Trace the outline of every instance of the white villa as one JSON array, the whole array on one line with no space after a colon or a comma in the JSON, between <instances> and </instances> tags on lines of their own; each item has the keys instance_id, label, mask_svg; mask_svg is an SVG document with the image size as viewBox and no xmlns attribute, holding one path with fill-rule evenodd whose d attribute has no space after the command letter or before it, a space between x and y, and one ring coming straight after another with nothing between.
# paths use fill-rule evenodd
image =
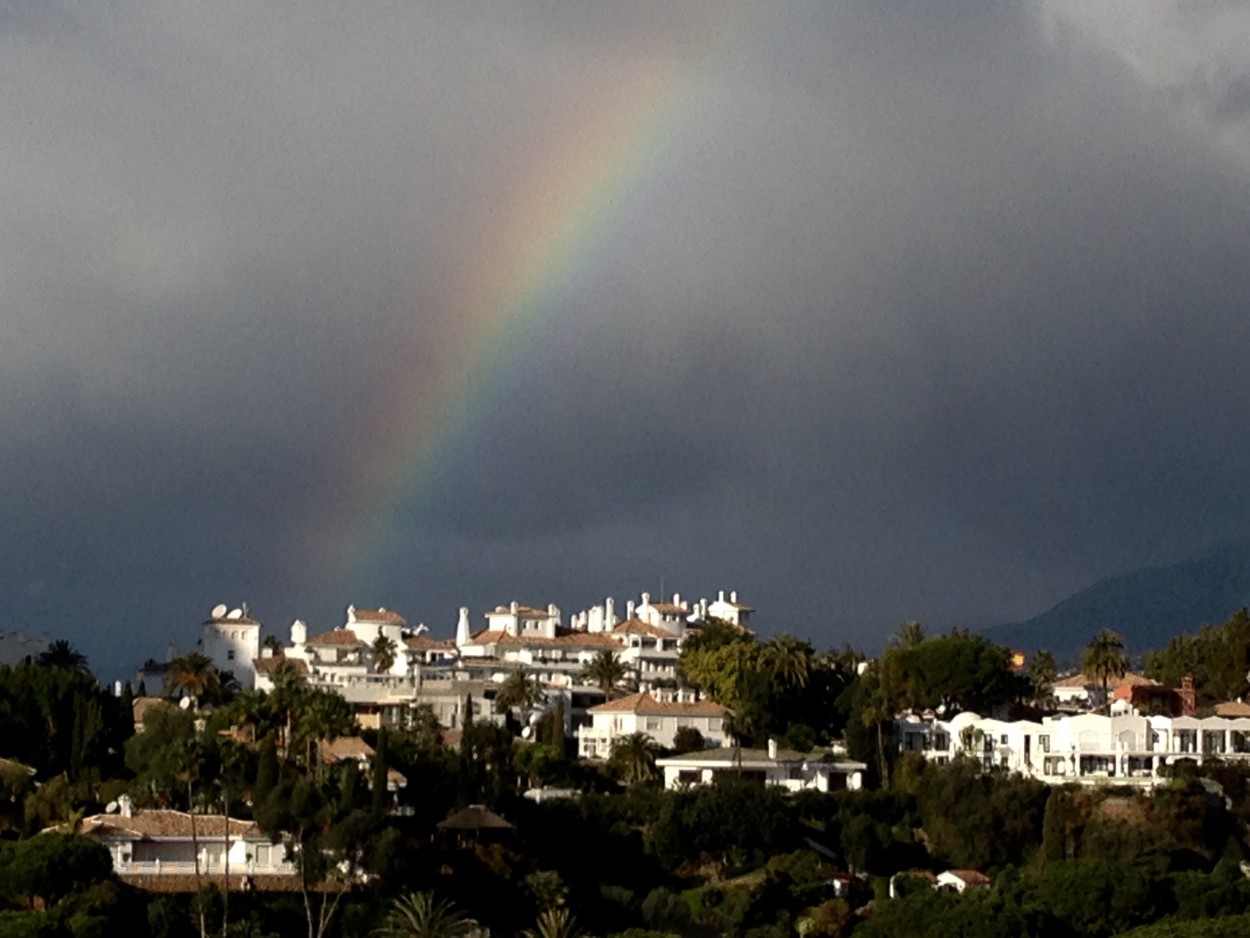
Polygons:
<instances>
[{"instance_id":1,"label":"white villa","mask_svg":"<svg viewBox=\"0 0 1250 938\"><path fill-rule=\"evenodd\" d=\"M1152 784L1166 766L1186 759L1200 763L1206 758L1250 760L1250 716L1232 717L1159 716L1083 714L1043 718L1039 721L987 719L969 711L944 721L932 716L902 716L895 722L900 751L917 753L942 765L958 755L972 756L988 767L997 766L1050 783L1076 782L1093 784L1114 780L1120 783Z\"/></svg>"},{"instance_id":2,"label":"white villa","mask_svg":"<svg viewBox=\"0 0 1250 938\"><path fill-rule=\"evenodd\" d=\"M856 790L862 787L866 764L820 752L804 754L779 748L771 739L767 750L724 747L657 759L656 764L663 771L665 788L672 789L711 783L722 777L741 777L794 792L809 790L826 791L845 789Z\"/></svg>"},{"instance_id":3,"label":"white villa","mask_svg":"<svg viewBox=\"0 0 1250 938\"><path fill-rule=\"evenodd\" d=\"M274 844L254 823L216 815L191 815L180 811L144 809L132 810L128 799L122 797L119 812L91 816L82 820L81 833L100 842L109 850L115 872L124 879L137 876L174 876L196 873L197 859L200 873L215 875L295 876L297 872L281 844Z\"/></svg>"},{"instance_id":4,"label":"white villa","mask_svg":"<svg viewBox=\"0 0 1250 938\"><path fill-rule=\"evenodd\" d=\"M678 729L693 728L703 736L705 746L712 748L724 746L728 741L724 725L727 708L709 701L660 701L648 693L639 693L588 708L591 724L579 730L579 753L580 757L603 758L609 756L615 739L638 732L647 734L662 747L671 749Z\"/></svg>"}]
</instances>

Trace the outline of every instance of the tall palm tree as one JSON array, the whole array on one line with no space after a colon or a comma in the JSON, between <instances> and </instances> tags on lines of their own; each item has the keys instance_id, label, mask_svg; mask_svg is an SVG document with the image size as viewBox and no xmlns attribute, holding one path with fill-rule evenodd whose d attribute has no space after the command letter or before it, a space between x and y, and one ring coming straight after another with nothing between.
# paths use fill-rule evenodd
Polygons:
<instances>
[{"instance_id":1,"label":"tall palm tree","mask_svg":"<svg viewBox=\"0 0 1250 938\"><path fill-rule=\"evenodd\" d=\"M437 899L433 892L417 892L403 895L395 899L382 923L372 934L381 938L460 938L472 930L473 924L460 913L451 903Z\"/></svg>"},{"instance_id":2,"label":"tall palm tree","mask_svg":"<svg viewBox=\"0 0 1250 938\"><path fill-rule=\"evenodd\" d=\"M209 657L199 652L190 652L171 661L165 673L165 693L171 696L184 694L198 704L202 699L218 697L221 687L220 675Z\"/></svg>"},{"instance_id":3,"label":"tall palm tree","mask_svg":"<svg viewBox=\"0 0 1250 938\"><path fill-rule=\"evenodd\" d=\"M1103 702L1110 714L1110 702L1108 693L1109 679L1123 677L1127 671L1128 661L1123 638L1117 633L1108 629L1102 629L1091 641L1084 650L1082 657L1082 669L1085 674L1100 681L1103 692Z\"/></svg>"},{"instance_id":4,"label":"tall palm tree","mask_svg":"<svg viewBox=\"0 0 1250 938\"><path fill-rule=\"evenodd\" d=\"M788 634L782 633L767 640L762 647L762 663L773 679L784 686L795 688L806 688L809 679L814 652L810 643Z\"/></svg>"},{"instance_id":5,"label":"tall palm tree","mask_svg":"<svg viewBox=\"0 0 1250 938\"><path fill-rule=\"evenodd\" d=\"M1054 656L1049 650L1041 649L1036 652L1028 667L1028 675L1032 684L1034 701L1040 705L1045 705L1053 697L1053 687L1057 674L1057 667Z\"/></svg>"},{"instance_id":6,"label":"tall palm tree","mask_svg":"<svg viewBox=\"0 0 1250 938\"><path fill-rule=\"evenodd\" d=\"M626 783L631 785L648 782L658 778L659 774L655 761L659 750L658 745L651 736L642 732L635 732L625 736L619 737L613 741L609 762L619 769Z\"/></svg>"},{"instance_id":7,"label":"tall palm tree","mask_svg":"<svg viewBox=\"0 0 1250 938\"><path fill-rule=\"evenodd\" d=\"M629 672L617 653L609 649L604 649L596 654L584 667L582 673L583 678L601 687L604 691L606 699L611 699L613 687L625 680Z\"/></svg>"},{"instance_id":8,"label":"tall palm tree","mask_svg":"<svg viewBox=\"0 0 1250 938\"><path fill-rule=\"evenodd\" d=\"M566 908L550 908L545 910L539 915L534 928L524 930L521 938L580 938L581 934L575 919Z\"/></svg>"},{"instance_id":9,"label":"tall palm tree","mask_svg":"<svg viewBox=\"0 0 1250 938\"><path fill-rule=\"evenodd\" d=\"M65 640L56 640L49 644L48 648L38 656L36 662L40 667L51 668L59 668L69 671L82 674L90 674L86 656L76 650Z\"/></svg>"},{"instance_id":10,"label":"tall palm tree","mask_svg":"<svg viewBox=\"0 0 1250 938\"><path fill-rule=\"evenodd\" d=\"M389 672L395 663L398 646L395 641L380 633L371 646L371 653L375 671L380 674Z\"/></svg>"},{"instance_id":11,"label":"tall palm tree","mask_svg":"<svg viewBox=\"0 0 1250 938\"><path fill-rule=\"evenodd\" d=\"M544 699L543 689L536 679L532 678L524 668L519 668L509 674L501 684L496 694L495 701L496 709L500 712L505 712L514 708L524 709L535 705Z\"/></svg>"}]
</instances>

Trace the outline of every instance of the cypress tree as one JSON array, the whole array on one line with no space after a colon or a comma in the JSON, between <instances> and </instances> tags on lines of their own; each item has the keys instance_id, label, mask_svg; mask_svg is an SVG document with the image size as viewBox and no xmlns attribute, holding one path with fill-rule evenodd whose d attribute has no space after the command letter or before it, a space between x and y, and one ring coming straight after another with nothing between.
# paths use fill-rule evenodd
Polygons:
<instances>
[{"instance_id":1,"label":"cypress tree","mask_svg":"<svg viewBox=\"0 0 1250 938\"><path fill-rule=\"evenodd\" d=\"M372 812L377 817L383 816L387 810L388 793L387 786L388 758L388 734L386 728L382 727L378 734L374 757L372 779Z\"/></svg>"},{"instance_id":2,"label":"cypress tree","mask_svg":"<svg viewBox=\"0 0 1250 938\"><path fill-rule=\"evenodd\" d=\"M279 767L276 744L272 730L265 735L261 742L258 753L258 765L256 778L253 790L253 803L260 806L270 797L277 786L279 778Z\"/></svg>"}]
</instances>

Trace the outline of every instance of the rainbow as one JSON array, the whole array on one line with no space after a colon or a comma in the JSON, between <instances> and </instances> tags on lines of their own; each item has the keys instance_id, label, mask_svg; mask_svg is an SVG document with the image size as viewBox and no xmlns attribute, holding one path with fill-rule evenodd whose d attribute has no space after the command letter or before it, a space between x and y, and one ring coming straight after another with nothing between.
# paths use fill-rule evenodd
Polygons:
<instances>
[{"instance_id":1,"label":"rainbow","mask_svg":"<svg viewBox=\"0 0 1250 938\"><path fill-rule=\"evenodd\" d=\"M479 225L481 232L434 324L445 332L435 362L423 373L397 375L392 383L394 392L377 416L367 446L371 453L349 484L354 496L353 532L338 540L334 565L343 575L343 596L356 593L371 580L371 563L381 563L398 545L400 515L409 514L438 496L440 467L499 397L501 384L516 375L515 361L522 360L579 277L610 251L614 237L679 158L681 132L697 114L701 92L711 87L716 75L652 74L617 90L614 102L596 101L593 113L573 126L574 139L559 140L539 167L512 187L507 200ZM714 57L723 62L732 43L724 32ZM425 334L423 328L413 330L413 348ZM740 36L745 25L739 19L731 33Z\"/></svg>"}]
</instances>

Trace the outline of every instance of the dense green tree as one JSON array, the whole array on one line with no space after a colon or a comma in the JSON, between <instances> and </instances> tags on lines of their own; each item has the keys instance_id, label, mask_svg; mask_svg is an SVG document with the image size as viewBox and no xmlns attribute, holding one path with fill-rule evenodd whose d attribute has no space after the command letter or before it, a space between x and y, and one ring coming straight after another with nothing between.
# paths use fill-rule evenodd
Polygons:
<instances>
[{"instance_id":1,"label":"dense green tree","mask_svg":"<svg viewBox=\"0 0 1250 938\"><path fill-rule=\"evenodd\" d=\"M1183 634L1173 637L1163 649L1149 653L1146 658L1146 675L1168 686L1179 686L1184 677L1193 676L1198 705L1203 706L1246 696L1250 691L1250 612L1243 608L1219 626L1204 625L1196 634Z\"/></svg>"},{"instance_id":2,"label":"dense green tree","mask_svg":"<svg viewBox=\"0 0 1250 938\"><path fill-rule=\"evenodd\" d=\"M814 651L810 643L788 634L782 633L767 640L761 647L760 662L764 670L774 681L787 688L802 688L807 686L813 665Z\"/></svg>"},{"instance_id":3,"label":"dense green tree","mask_svg":"<svg viewBox=\"0 0 1250 938\"><path fill-rule=\"evenodd\" d=\"M925 628L918 620L908 620L899 628L891 638L889 644L899 649L906 650L918 646L928 637Z\"/></svg>"},{"instance_id":4,"label":"dense green tree","mask_svg":"<svg viewBox=\"0 0 1250 938\"><path fill-rule=\"evenodd\" d=\"M957 630L943 636L930 638L912 647L888 647L881 664L882 684L888 691L893 705L899 708L945 708L948 716L965 709L988 714L995 707L1027 698L1032 690L1028 680L1015 672L1012 666L1010 650L981 636Z\"/></svg>"},{"instance_id":5,"label":"dense green tree","mask_svg":"<svg viewBox=\"0 0 1250 938\"><path fill-rule=\"evenodd\" d=\"M1103 703L1109 714L1111 701L1108 691L1110 679L1121 678L1127 673L1128 661L1123 638L1112 630L1102 629L1085 648L1082 655L1082 669L1085 674L1101 683L1103 695Z\"/></svg>"},{"instance_id":6,"label":"dense green tree","mask_svg":"<svg viewBox=\"0 0 1250 938\"><path fill-rule=\"evenodd\" d=\"M678 729L674 735L672 750L675 754L681 754L702 751L706 744L702 733L694 727L686 726Z\"/></svg>"},{"instance_id":7,"label":"dense green tree","mask_svg":"<svg viewBox=\"0 0 1250 938\"><path fill-rule=\"evenodd\" d=\"M1034 654L1028 666L1028 677L1032 684L1032 695L1034 702L1045 707L1053 698L1053 687L1058 673L1055 658L1049 650L1041 649Z\"/></svg>"}]
</instances>

